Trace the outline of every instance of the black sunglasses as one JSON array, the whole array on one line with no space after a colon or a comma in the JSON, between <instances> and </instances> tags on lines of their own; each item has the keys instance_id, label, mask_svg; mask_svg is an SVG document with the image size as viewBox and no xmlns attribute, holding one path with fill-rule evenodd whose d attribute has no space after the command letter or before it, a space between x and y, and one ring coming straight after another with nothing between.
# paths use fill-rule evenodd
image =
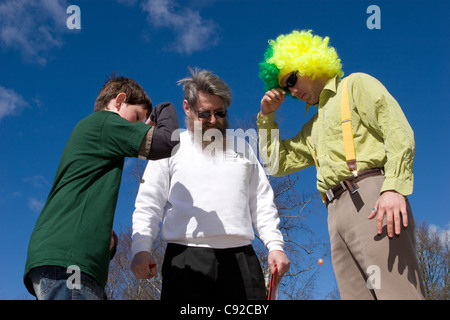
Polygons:
<instances>
[{"instance_id":1,"label":"black sunglasses","mask_svg":"<svg viewBox=\"0 0 450 320\"><path fill-rule=\"evenodd\" d=\"M203 119L207 119L211 117L211 111L205 111L199 112L201 111L196 111L198 118ZM227 110L223 110L225 111L214 111L214 116L217 118L224 118L227 114Z\"/></svg>"},{"instance_id":2,"label":"black sunglasses","mask_svg":"<svg viewBox=\"0 0 450 320\"><path fill-rule=\"evenodd\" d=\"M290 91L289 87L290 88L294 87L296 84L298 79L297 75L298 71L296 71L292 73L291 74L288 78L286 82L286 86L282 88L285 89L286 91Z\"/></svg>"}]
</instances>

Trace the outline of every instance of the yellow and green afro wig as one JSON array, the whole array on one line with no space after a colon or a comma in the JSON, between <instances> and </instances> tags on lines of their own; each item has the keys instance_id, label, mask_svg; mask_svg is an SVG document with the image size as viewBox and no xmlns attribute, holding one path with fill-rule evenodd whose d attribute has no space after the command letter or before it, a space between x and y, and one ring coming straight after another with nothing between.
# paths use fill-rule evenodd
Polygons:
<instances>
[{"instance_id":1,"label":"yellow and green afro wig","mask_svg":"<svg viewBox=\"0 0 450 320\"><path fill-rule=\"evenodd\" d=\"M313 79L324 76L331 78L337 75L342 78L344 74L342 70L341 62L334 48L328 45L329 41L328 37L323 38L317 35L313 35L311 30L305 31L306 30L299 31L295 30L287 35L279 35L276 40L269 40L269 45L264 55L264 61L259 64L259 77L263 80L265 87L265 91L280 87L280 81L283 77L292 72L297 71L299 76L309 76Z\"/></svg>"}]
</instances>

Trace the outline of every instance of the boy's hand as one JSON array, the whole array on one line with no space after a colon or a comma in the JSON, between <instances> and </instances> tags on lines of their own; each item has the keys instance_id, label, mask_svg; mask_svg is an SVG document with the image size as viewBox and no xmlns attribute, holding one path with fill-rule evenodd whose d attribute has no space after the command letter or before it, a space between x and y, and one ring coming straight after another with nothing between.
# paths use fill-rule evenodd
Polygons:
<instances>
[{"instance_id":1,"label":"boy's hand","mask_svg":"<svg viewBox=\"0 0 450 320\"><path fill-rule=\"evenodd\" d=\"M145 124L153 126L156 126L156 123L152 121L153 120L149 117L145 123Z\"/></svg>"}]
</instances>

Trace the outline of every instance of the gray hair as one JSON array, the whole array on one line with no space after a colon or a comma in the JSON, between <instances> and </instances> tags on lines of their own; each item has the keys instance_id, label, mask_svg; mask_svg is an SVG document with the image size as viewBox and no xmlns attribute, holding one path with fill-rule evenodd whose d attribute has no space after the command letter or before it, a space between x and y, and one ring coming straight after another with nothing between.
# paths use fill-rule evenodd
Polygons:
<instances>
[{"instance_id":1,"label":"gray hair","mask_svg":"<svg viewBox=\"0 0 450 320\"><path fill-rule=\"evenodd\" d=\"M201 92L213 95L220 97L223 102L225 107L229 107L231 104L231 93L230 89L226 83L216 75L209 71L196 68L194 70L189 67L189 72L190 70L192 76L182 79L177 82L178 85L183 85L183 89L185 93L184 98L188 103L190 107L195 107L197 103L198 97L198 93Z\"/></svg>"}]
</instances>

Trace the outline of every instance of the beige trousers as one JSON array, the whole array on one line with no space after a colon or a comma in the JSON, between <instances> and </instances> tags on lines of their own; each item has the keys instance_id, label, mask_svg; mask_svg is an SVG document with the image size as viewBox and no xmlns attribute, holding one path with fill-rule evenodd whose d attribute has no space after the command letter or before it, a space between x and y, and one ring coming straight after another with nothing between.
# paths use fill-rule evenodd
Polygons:
<instances>
[{"instance_id":1,"label":"beige trousers","mask_svg":"<svg viewBox=\"0 0 450 320\"><path fill-rule=\"evenodd\" d=\"M408 216L408 228L402 228L400 235L389 239L387 235L385 218L382 235L378 235L376 229L376 218L369 221L368 217L378 198L385 177L381 176L370 177L358 182L359 191L352 195L347 191L328 205L328 225L330 238L333 267L339 288L341 299L381 299L385 300L404 299L424 299L424 293L422 277L419 269L415 247L415 227L409 202L407 200Z\"/></svg>"}]
</instances>

